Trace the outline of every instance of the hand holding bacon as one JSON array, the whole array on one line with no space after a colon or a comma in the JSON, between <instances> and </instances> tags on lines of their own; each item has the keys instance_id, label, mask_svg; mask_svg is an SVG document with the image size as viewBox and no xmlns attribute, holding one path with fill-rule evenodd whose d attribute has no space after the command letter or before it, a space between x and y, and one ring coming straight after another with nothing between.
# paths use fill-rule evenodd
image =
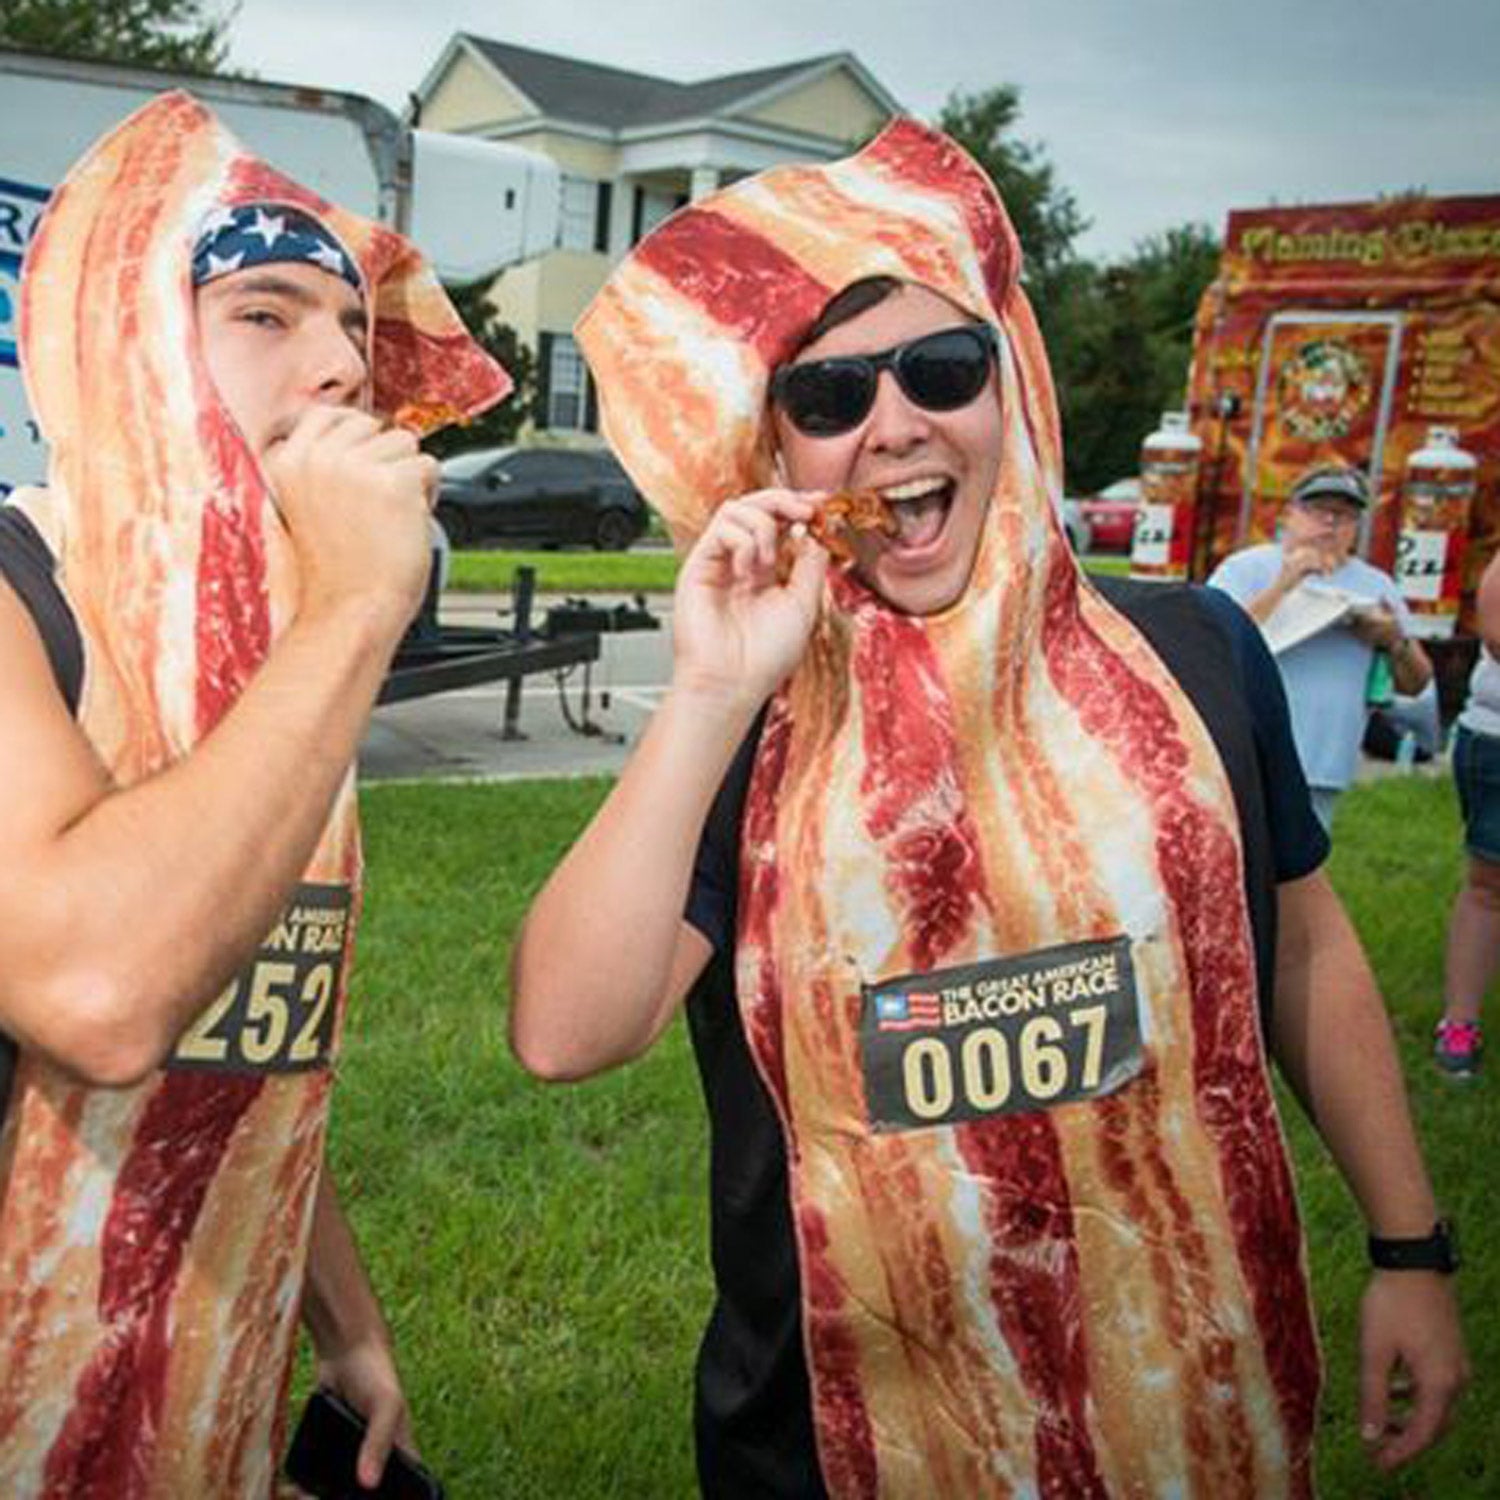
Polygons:
<instances>
[{"instance_id":1,"label":"hand holding bacon","mask_svg":"<svg viewBox=\"0 0 1500 1500\"><path fill-rule=\"evenodd\" d=\"M818 617L828 554L807 536L818 499L783 489L768 489L725 501L715 511L679 571L673 606L674 686L696 696L740 703L754 713L800 659Z\"/></svg>"},{"instance_id":2,"label":"hand holding bacon","mask_svg":"<svg viewBox=\"0 0 1500 1500\"><path fill-rule=\"evenodd\" d=\"M435 459L421 452L413 434L353 408L312 405L299 414L285 437L266 452L265 470L298 560L303 614L361 597L380 605L393 626L404 629L422 600L430 567L429 510L440 473Z\"/></svg>"}]
</instances>

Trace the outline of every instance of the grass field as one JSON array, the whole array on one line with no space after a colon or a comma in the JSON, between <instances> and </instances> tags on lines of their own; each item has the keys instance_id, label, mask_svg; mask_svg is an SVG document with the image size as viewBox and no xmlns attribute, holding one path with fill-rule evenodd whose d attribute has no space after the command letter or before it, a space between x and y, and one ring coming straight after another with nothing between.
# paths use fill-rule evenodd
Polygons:
<instances>
[{"instance_id":1,"label":"grass field","mask_svg":"<svg viewBox=\"0 0 1500 1500\"><path fill-rule=\"evenodd\" d=\"M619 553L600 553L589 551L557 551L523 552L483 550L461 551L453 553L448 587L455 592L495 592L510 589L517 566L527 565L537 569L537 590L547 593L590 594L615 593L669 593L674 587L678 563L675 554L663 549L635 550ZM1087 558L1084 565L1089 572L1123 575L1129 571L1126 557Z\"/></svg>"},{"instance_id":2,"label":"grass field","mask_svg":"<svg viewBox=\"0 0 1500 1500\"><path fill-rule=\"evenodd\" d=\"M394 1324L424 1453L457 1500L509 1497L675 1497L693 1494L689 1423L691 1362L710 1298L705 1232L706 1162L701 1103L681 1025L642 1063L585 1085L545 1088L522 1075L503 1046L504 972L513 931L533 891L605 792L603 781L369 789L364 798L370 879L353 1015L335 1113L333 1155L346 1197ZM1477 1379L1458 1425L1438 1451L1395 1479L1380 1478L1361 1455L1353 1419L1354 1317L1364 1279L1362 1223L1294 1106L1285 1110L1299 1170L1328 1370L1319 1470L1324 1500L1500 1496L1500 1425L1493 1416L1500 1351L1500 1255L1493 1204L1500 1107L1495 1077L1463 1088L1435 1076L1426 1054L1436 1008L1444 925L1458 870L1456 816L1447 782L1404 778L1354 790L1341 807L1332 873L1365 938L1391 1008L1440 1197L1463 1226L1467 1264L1459 1281Z\"/></svg>"},{"instance_id":3,"label":"grass field","mask_svg":"<svg viewBox=\"0 0 1500 1500\"><path fill-rule=\"evenodd\" d=\"M510 589L517 566L526 565L536 568L538 591L557 594L634 593L669 593L675 582L678 560L670 550L636 550L622 552L562 551L525 552L476 550L454 552L447 587L456 592L495 592Z\"/></svg>"}]
</instances>

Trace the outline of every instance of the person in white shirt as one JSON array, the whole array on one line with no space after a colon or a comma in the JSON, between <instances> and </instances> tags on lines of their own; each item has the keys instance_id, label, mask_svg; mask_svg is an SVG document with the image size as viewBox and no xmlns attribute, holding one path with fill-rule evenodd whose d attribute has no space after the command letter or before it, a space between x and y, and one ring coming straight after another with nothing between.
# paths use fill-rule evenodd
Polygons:
<instances>
[{"instance_id":1,"label":"person in white shirt","mask_svg":"<svg viewBox=\"0 0 1500 1500\"><path fill-rule=\"evenodd\" d=\"M1328 464L1309 471L1295 483L1282 516L1278 541L1245 549L1223 560L1208 582L1233 596L1263 627L1294 591L1310 585L1338 591L1362 601L1343 620L1281 651L1277 656L1290 706L1294 737L1319 818L1329 828L1337 796L1353 781L1367 716L1366 687L1376 650L1388 653L1394 689L1407 696L1421 693L1433 676L1430 661L1410 632L1410 619L1393 578L1353 554L1361 517L1370 502L1365 475L1350 466Z\"/></svg>"}]
</instances>

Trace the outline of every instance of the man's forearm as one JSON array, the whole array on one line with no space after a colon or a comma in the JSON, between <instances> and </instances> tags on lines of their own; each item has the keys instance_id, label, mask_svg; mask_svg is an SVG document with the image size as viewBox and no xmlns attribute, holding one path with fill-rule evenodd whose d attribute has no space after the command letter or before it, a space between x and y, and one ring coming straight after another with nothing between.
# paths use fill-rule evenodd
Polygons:
<instances>
[{"instance_id":1,"label":"man's forearm","mask_svg":"<svg viewBox=\"0 0 1500 1500\"><path fill-rule=\"evenodd\" d=\"M511 1038L518 1057L531 1071L550 1078L582 1077L627 1060L646 1048L662 1025L678 976L673 969L698 840L716 790L752 715L732 713L721 722L674 692L659 709L615 790L547 883L528 914L516 946L512 977Z\"/></svg>"},{"instance_id":2,"label":"man's forearm","mask_svg":"<svg viewBox=\"0 0 1500 1500\"><path fill-rule=\"evenodd\" d=\"M391 1343L390 1333L325 1162L318 1187L309 1244L301 1314L319 1357L331 1358L360 1343L373 1340L387 1349Z\"/></svg>"},{"instance_id":3,"label":"man's forearm","mask_svg":"<svg viewBox=\"0 0 1500 1500\"><path fill-rule=\"evenodd\" d=\"M370 1491L378 1485L393 1443L416 1454L407 1404L395 1362L390 1335L325 1164L315 1204L301 1313L317 1353L317 1379L350 1404L367 1422L357 1461L358 1482Z\"/></svg>"},{"instance_id":4,"label":"man's forearm","mask_svg":"<svg viewBox=\"0 0 1500 1500\"><path fill-rule=\"evenodd\" d=\"M115 792L97 783L62 829L26 858L26 869L0 873L10 931L1 938L7 1023L21 1042L101 1080L125 1082L156 1065L188 1022L239 968L272 925L314 847L348 767L397 637L389 619L357 601L314 619L295 622L222 722L180 762L149 780Z\"/></svg>"},{"instance_id":5,"label":"man's forearm","mask_svg":"<svg viewBox=\"0 0 1500 1500\"><path fill-rule=\"evenodd\" d=\"M1415 696L1424 691L1432 677L1431 663L1424 650L1418 642L1410 636L1401 635L1390 649L1393 684L1398 692L1407 696Z\"/></svg>"},{"instance_id":6,"label":"man's forearm","mask_svg":"<svg viewBox=\"0 0 1500 1500\"><path fill-rule=\"evenodd\" d=\"M1422 1236L1430 1231L1438 1212L1414 1133L1395 1045L1373 977L1355 931L1321 872L1281 888L1273 1043L1277 1058L1359 1203L1371 1232L1388 1237Z\"/></svg>"},{"instance_id":7,"label":"man's forearm","mask_svg":"<svg viewBox=\"0 0 1500 1500\"><path fill-rule=\"evenodd\" d=\"M1264 624L1285 596L1285 591L1275 586L1245 600L1245 609L1258 623Z\"/></svg>"},{"instance_id":8,"label":"man's forearm","mask_svg":"<svg viewBox=\"0 0 1500 1500\"><path fill-rule=\"evenodd\" d=\"M1247 597L1243 603L1243 607L1260 625L1265 623L1296 585L1299 580L1289 580L1279 575L1268 587L1256 594Z\"/></svg>"}]
</instances>

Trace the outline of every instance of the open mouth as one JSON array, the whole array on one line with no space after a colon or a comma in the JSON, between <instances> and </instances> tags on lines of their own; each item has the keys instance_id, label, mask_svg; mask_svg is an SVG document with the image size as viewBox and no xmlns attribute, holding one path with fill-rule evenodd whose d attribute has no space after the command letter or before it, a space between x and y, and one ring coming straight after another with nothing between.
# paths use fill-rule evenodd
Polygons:
<instances>
[{"instance_id":1,"label":"open mouth","mask_svg":"<svg viewBox=\"0 0 1500 1500\"><path fill-rule=\"evenodd\" d=\"M941 535L954 499L955 487L953 480L924 478L882 489L880 493L896 523L898 532L891 544L891 550L906 552L923 550L935 544Z\"/></svg>"}]
</instances>

